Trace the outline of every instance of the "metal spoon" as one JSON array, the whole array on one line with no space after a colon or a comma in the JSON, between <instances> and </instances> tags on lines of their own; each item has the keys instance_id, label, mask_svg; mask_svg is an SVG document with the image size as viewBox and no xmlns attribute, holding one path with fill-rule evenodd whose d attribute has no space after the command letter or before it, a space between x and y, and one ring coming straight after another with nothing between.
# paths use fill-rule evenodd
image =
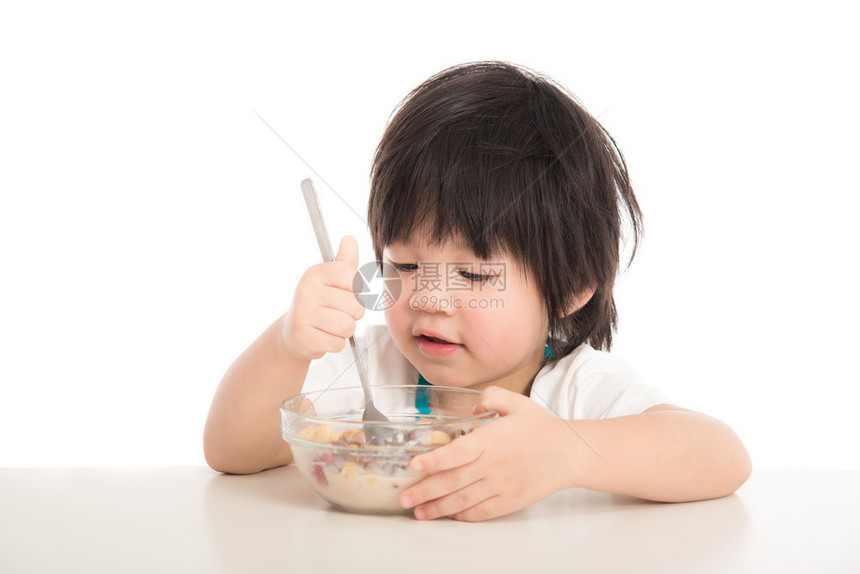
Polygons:
<instances>
[{"instance_id":1,"label":"metal spoon","mask_svg":"<svg viewBox=\"0 0 860 574\"><path fill-rule=\"evenodd\" d=\"M334 256L314 185L309 177L301 182L301 188L314 229L322 257L324 262L333 261ZM349 341L352 351L364 394L365 402L365 409L361 421L370 422L386 422L390 420L385 416L374 406L369 382L364 364L353 335L349 336ZM367 442L381 444L384 440L385 433L371 425L365 425L365 435Z\"/></svg>"}]
</instances>

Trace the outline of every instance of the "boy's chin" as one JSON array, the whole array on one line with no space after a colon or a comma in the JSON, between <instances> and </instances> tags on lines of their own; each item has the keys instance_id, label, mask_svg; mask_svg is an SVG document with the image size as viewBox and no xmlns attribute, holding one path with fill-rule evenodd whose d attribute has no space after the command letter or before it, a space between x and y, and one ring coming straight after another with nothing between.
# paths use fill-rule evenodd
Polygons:
<instances>
[{"instance_id":1,"label":"boy's chin","mask_svg":"<svg viewBox=\"0 0 860 574\"><path fill-rule=\"evenodd\" d=\"M441 386L459 388L470 388L470 384L466 381L461 380L463 379L456 380L441 380L438 382L432 382L436 386Z\"/></svg>"},{"instance_id":2,"label":"boy's chin","mask_svg":"<svg viewBox=\"0 0 860 574\"><path fill-rule=\"evenodd\" d=\"M470 388L471 381L455 373L447 372L443 369L435 369L428 367L422 371L419 366L418 370L424 378L434 386L440 386L460 388Z\"/></svg>"}]
</instances>

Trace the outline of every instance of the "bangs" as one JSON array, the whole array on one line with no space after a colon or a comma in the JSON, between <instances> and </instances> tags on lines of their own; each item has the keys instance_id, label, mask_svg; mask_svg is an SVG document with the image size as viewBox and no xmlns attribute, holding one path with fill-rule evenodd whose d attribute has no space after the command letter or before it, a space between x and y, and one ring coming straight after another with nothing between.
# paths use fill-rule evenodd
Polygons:
<instances>
[{"instance_id":1,"label":"bangs","mask_svg":"<svg viewBox=\"0 0 860 574\"><path fill-rule=\"evenodd\" d=\"M522 150L515 147L500 147L487 154L481 144L483 134L473 131L458 134L458 126L453 126L452 133L441 133L432 141L408 154L397 154L397 165L386 165L391 170L383 175L383 168L378 171L379 180L387 180L385 185L377 185L374 199L387 208L378 210L372 219L373 235L380 247L396 242L407 242L416 236L438 245L456 238L480 258L489 259L505 252L525 263L531 256L534 245L529 242L529 230L540 226L540 216L525 206L524 195L536 192L535 183L524 176ZM535 167L527 172L539 171L541 159L527 158Z\"/></svg>"},{"instance_id":2,"label":"bangs","mask_svg":"<svg viewBox=\"0 0 860 574\"><path fill-rule=\"evenodd\" d=\"M459 240L480 258L488 260L505 252L528 268L547 247L536 241L536 231L545 226L547 214L543 212L553 204L546 183L554 156L537 130L529 103L529 92L526 78L518 85L511 85L509 77L493 86L493 77L479 79L485 92L497 95L464 101L458 90L429 82L408 96L390 124L374 159L371 199L368 212L377 259L385 246L394 242L406 242L417 235L433 244L441 244L453 239Z\"/></svg>"}]
</instances>

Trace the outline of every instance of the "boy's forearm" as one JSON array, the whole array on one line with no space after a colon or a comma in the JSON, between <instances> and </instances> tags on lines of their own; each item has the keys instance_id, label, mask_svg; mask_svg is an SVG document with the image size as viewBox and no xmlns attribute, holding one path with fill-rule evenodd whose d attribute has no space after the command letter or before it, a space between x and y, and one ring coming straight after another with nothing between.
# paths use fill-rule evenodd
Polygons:
<instances>
[{"instance_id":1,"label":"boy's forearm","mask_svg":"<svg viewBox=\"0 0 860 574\"><path fill-rule=\"evenodd\" d=\"M656 501L675 502L716 498L732 493L746 481L751 471L749 455L736 434L724 423L702 414L673 407L661 405L639 415L600 420L567 421L572 432L569 439L564 439L566 458L570 464L571 486L629 495Z\"/></svg>"},{"instance_id":2,"label":"boy's forearm","mask_svg":"<svg viewBox=\"0 0 860 574\"><path fill-rule=\"evenodd\" d=\"M230 367L218 387L207 418L204 434L204 451L207 462L213 469L224 472L246 474L288 464L293 459L288 446L280 437L280 423L277 407L283 399L300 391L311 361L298 359L286 352L281 335L283 316L266 330Z\"/></svg>"}]
</instances>

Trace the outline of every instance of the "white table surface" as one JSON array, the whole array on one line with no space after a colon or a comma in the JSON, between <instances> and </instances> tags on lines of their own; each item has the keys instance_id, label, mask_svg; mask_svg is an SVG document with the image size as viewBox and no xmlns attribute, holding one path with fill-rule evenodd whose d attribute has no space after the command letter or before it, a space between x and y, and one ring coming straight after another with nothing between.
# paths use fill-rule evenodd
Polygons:
<instances>
[{"instance_id":1,"label":"white table surface","mask_svg":"<svg viewBox=\"0 0 860 574\"><path fill-rule=\"evenodd\" d=\"M462 523L446 519L423 523L406 516L355 515L332 509L313 492L292 466L249 476L222 476L204 467L118 468L0 469L0 573L27 572L317 572L324 573L397 572L545 572L860 572L860 471L790 470L757 470L737 494L717 500L680 504L663 504L578 489L562 492L518 513L484 523Z\"/></svg>"}]
</instances>

